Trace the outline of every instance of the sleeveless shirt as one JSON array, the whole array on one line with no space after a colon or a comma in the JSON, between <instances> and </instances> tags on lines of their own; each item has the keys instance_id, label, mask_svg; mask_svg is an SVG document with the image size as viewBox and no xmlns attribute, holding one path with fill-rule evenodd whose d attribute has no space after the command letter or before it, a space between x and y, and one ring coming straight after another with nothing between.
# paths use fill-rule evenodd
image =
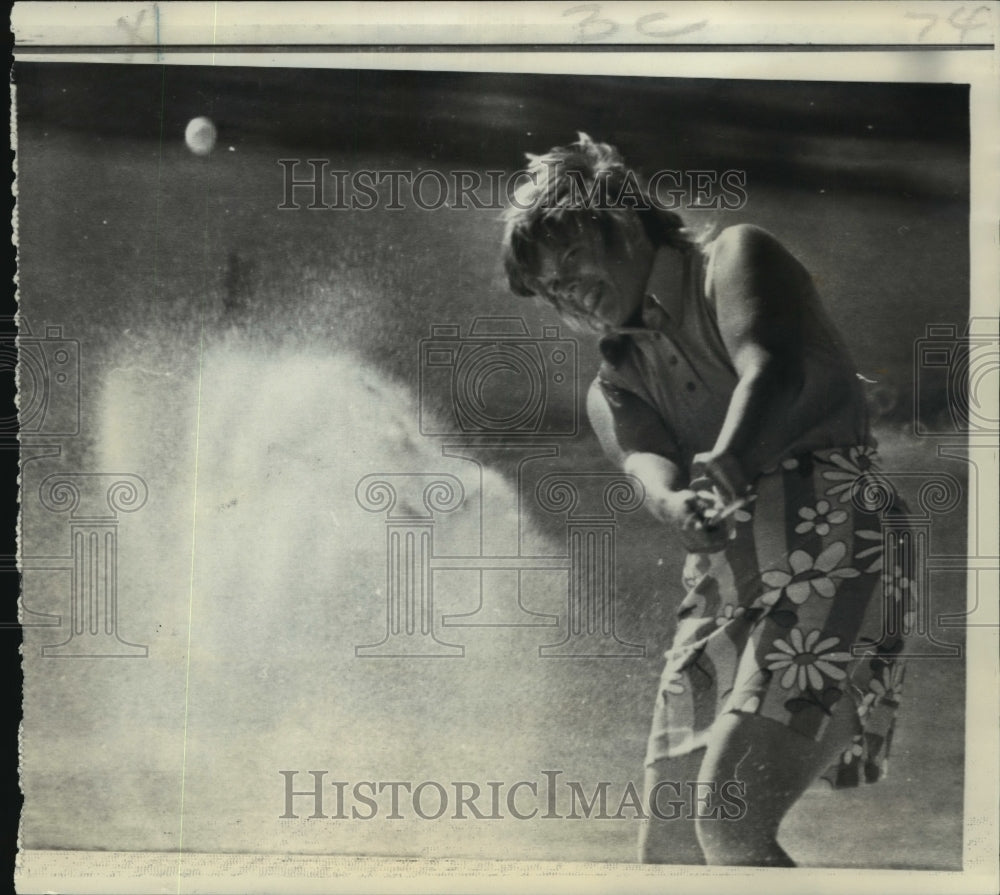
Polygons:
<instances>
[{"instance_id":1,"label":"sleeveless shirt","mask_svg":"<svg viewBox=\"0 0 1000 895\"><path fill-rule=\"evenodd\" d=\"M611 411L615 432L596 432L607 452L609 438L614 438L619 450L651 450L666 456L688 473L695 454L712 450L723 425L738 376L718 328L714 287L710 286L713 242L704 251L695 247L683 252L665 246L657 250L644 301L632 319L605 335L598 344L604 359L591 389L598 389ZM787 457L824 448L871 443L863 391L853 370L848 371L850 399L829 410L818 423L798 435L767 466L774 465ZM845 348L814 294L801 298L811 302L809 326L805 327L806 371L844 368L850 361ZM650 409L658 416L657 445L630 446L631 433L648 425Z\"/></svg>"}]
</instances>

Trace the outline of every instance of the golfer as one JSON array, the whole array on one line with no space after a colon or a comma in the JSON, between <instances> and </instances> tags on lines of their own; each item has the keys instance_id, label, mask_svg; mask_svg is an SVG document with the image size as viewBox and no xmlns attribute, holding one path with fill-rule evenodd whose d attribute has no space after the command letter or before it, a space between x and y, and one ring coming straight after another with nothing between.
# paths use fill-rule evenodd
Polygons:
<instances>
[{"instance_id":1,"label":"golfer","mask_svg":"<svg viewBox=\"0 0 1000 895\"><path fill-rule=\"evenodd\" d=\"M675 631L656 699L646 761L646 797L652 811L640 836L640 859L646 862L794 866L778 841L781 819L821 773L836 787L875 781L884 771L902 679L901 651L906 589L894 557L883 557L882 515L904 511L877 473L862 384L805 268L772 234L745 223L723 229L711 240L691 233L610 146L580 134L577 142L529 159L528 175L505 213L504 262L512 292L547 301L568 320L600 331L600 367L586 402L591 424L609 460L643 484L647 509L677 534L687 551ZM667 805L679 786L697 782L707 802L694 820L669 820ZM746 812L711 811L711 792L743 792Z\"/></svg>"}]
</instances>

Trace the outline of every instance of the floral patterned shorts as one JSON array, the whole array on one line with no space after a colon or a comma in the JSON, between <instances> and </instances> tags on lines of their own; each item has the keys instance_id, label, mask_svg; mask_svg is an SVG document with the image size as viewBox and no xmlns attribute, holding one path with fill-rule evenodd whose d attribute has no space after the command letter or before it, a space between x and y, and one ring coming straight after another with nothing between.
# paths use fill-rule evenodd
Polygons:
<instances>
[{"instance_id":1,"label":"floral patterned shorts","mask_svg":"<svg viewBox=\"0 0 1000 895\"><path fill-rule=\"evenodd\" d=\"M691 752L707 745L715 718L728 711L747 712L771 718L816 741L824 735L835 705L844 698L852 699L858 718L857 734L836 765L823 775L836 787L852 786L884 777L904 671L902 659L903 634L911 623L908 584L895 551L902 549L906 508L878 472L873 448L865 446L820 451L787 460L755 482L755 500L729 519L729 546L715 554L689 553L684 571L685 597L678 610L678 626L660 683L646 763Z\"/></svg>"}]
</instances>

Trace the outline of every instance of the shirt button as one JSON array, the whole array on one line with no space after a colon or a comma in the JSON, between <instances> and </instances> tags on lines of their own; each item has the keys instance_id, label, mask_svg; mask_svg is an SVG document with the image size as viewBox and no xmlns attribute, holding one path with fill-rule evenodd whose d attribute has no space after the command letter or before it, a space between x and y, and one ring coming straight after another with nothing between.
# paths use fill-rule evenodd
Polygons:
<instances>
[{"instance_id":1,"label":"shirt button","mask_svg":"<svg viewBox=\"0 0 1000 895\"><path fill-rule=\"evenodd\" d=\"M694 383L690 381L686 383L686 387L689 392L691 392L695 391L696 387Z\"/></svg>"}]
</instances>

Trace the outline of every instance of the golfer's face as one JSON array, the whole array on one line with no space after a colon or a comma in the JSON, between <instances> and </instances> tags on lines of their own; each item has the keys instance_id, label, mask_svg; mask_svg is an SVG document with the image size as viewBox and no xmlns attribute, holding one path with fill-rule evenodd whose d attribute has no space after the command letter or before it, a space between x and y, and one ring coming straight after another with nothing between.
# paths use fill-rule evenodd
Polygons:
<instances>
[{"instance_id":1,"label":"golfer's face","mask_svg":"<svg viewBox=\"0 0 1000 895\"><path fill-rule=\"evenodd\" d=\"M636 263L636 258L623 247L609 249L597 238L589 240L582 240L569 247L557 247L541 246L540 251L539 288L547 297L554 298L560 306L605 327L617 327L630 317L641 302L646 277Z\"/></svg>"}]
</instances>

